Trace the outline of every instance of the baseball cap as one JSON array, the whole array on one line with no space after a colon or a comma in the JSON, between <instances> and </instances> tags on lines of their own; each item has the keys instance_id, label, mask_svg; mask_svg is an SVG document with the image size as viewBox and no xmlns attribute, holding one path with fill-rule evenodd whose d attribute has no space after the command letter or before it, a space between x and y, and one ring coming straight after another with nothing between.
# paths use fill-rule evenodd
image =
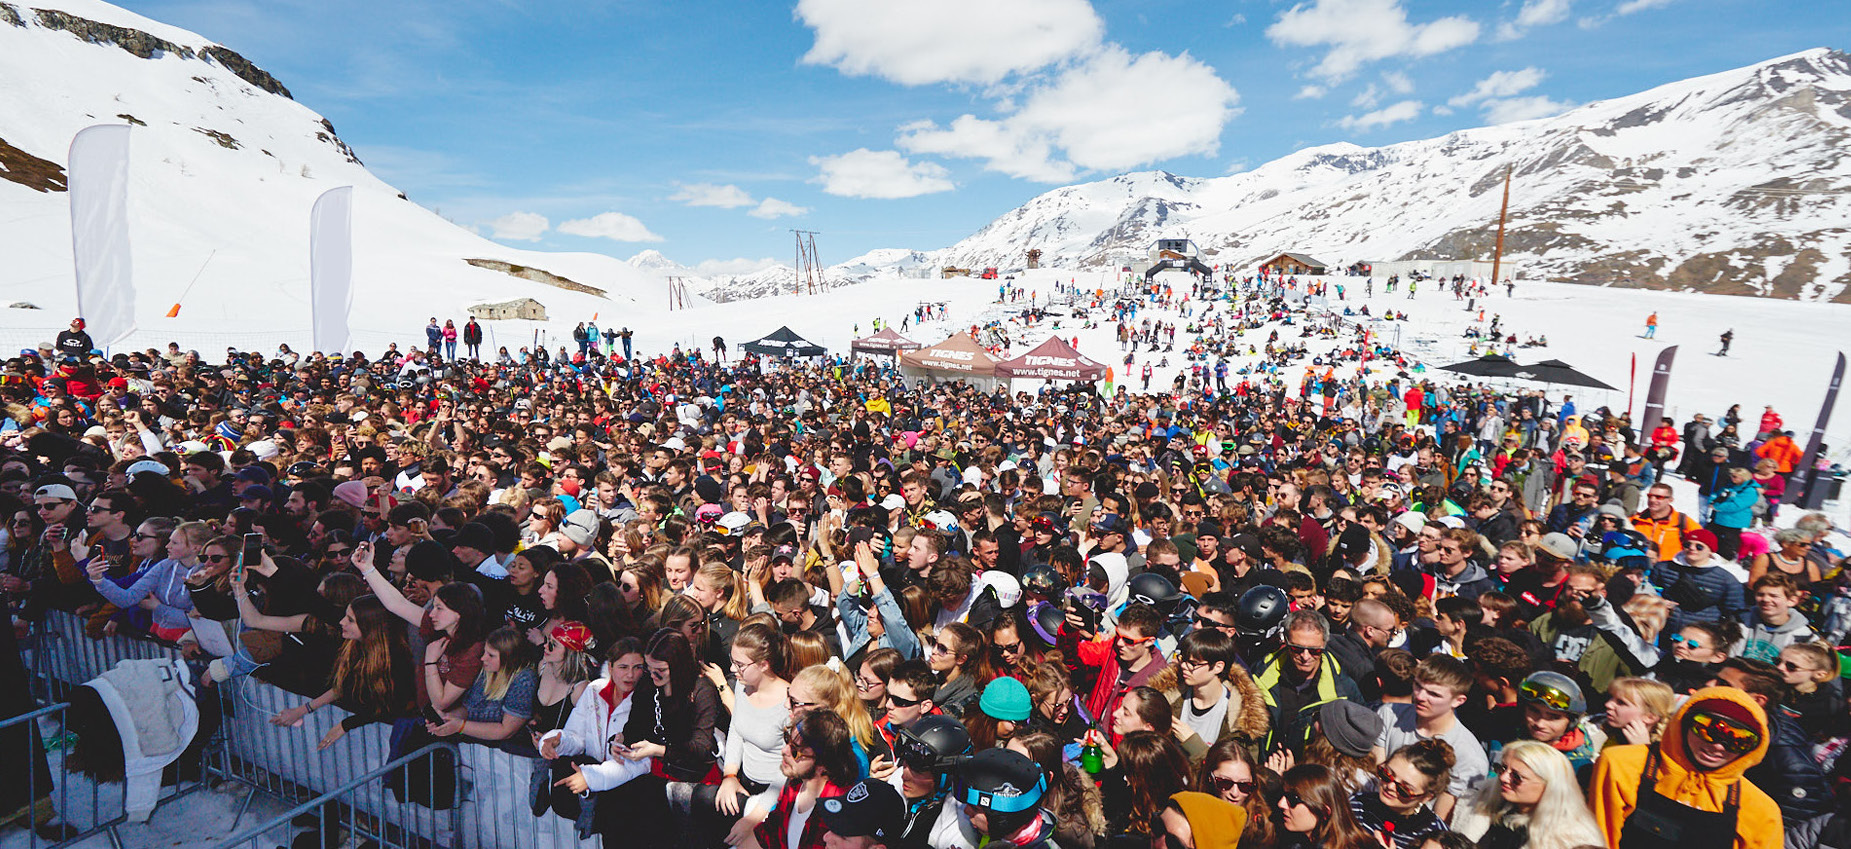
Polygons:
<instances>
[{"instance_id":1,"label":"baseball cap","mask_svg":"<svg viewBox=\"0 0 1851 849\"><path fill-rule=\"evenodd\" d=\"M58 483L42 485L34 491L34 499L50 498L66 501L77 501L77 495L69 485Z\"/></svg>"},{"instance_id":2,"label":"baseball cap","mask_svg":"<svg viewBox=\"0 0 1851 849\"><path fill-rule=\"evenodd\" d=\"M840 837L874 837L887 844L897 839L904 825L906 806L898 791L883 781L868 778L854 785L843 795L822 800L819 806L823 824L828 831Z\"/></svg>"}]
</instances>

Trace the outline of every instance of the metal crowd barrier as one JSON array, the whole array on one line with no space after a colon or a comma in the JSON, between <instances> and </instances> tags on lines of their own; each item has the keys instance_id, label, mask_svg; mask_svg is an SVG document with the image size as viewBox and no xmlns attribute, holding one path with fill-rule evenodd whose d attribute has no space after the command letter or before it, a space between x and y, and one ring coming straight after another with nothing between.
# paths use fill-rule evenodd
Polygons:
<instances>
[{"instance_id":1,"label":"metal crowd barrier","mask_svg":"<svg viewBox=\"0 0 1851 849\"><path fill-rule=\"evenodd\" d=\"M453 841L432 839L420 826L437 826L430 830L453 836L460 833L461 807L453 807L441 812L395 798L388 789L388 777L400 770L426 770L427 780L434 777L438 752L456 752L454 743L434 743L363 772L340 785L299 804L275 818L213 845L213 849L262 849L291 843L290 829L303 825L321 835L321 845L356 845L369 840L381 849L422 849L426 847L456 845Z\"/></svg>"},{"instance_id":2,"label":"metal crowd barrier","mask_svg":"<svg viewBox=\"0 0 1851 849\"><path fill-rule=\"evenodd\" d=\"M27 794L23 800L33 811L22 815L27 847L31 849L58 849L105 833L114 849L124 847L117 827L129 822L125 783L119 782L102 783L67 768L65 762L76 741L67 724L68 702L61 702L0 721L0 748L7 762L2 767L15 776L23 769ZM155 810L172 800L203 788L199 777L160 787ZM47 839L34 826L42 816L55 819L63 827L57 838ZM35 749L43 752L44 758L36 756Z\"/></svg>"},{"instance_id":3,"label":"metal crowd barrier","mask_svg":"<svg viewBox=\"0 0 1851 849\"><path fill-rule=\"evenodd\" d=\"M600 849L601 839L578 840L574 824L551 813L534 817L528 798L533 759L489 746L465 743L451 747L457 757L460 804L443 811L400 802L373 779L391 759L391 726L374 723L349 732L324 751L316 747L331 727L349 714L331 706L308 715L300 727L279 727L268 722L277 713L306 699L249 676L217 685L222 723L204 753L203 773L220 782L234 782L249 789L227 828L238 829L257 792L299 807L289 815L255 826L238 839L242 842L287 826L290 819L319 803L333 808L342 827L380 843L383 849L403 845L493 849ZM31 638L32 666L49 692L64 692L113 667L118 660L170 656L177 650L159 643L114 636L94 641L84 634L82 620L64 612L50 612Z\"/></svg>"}]
</instances>

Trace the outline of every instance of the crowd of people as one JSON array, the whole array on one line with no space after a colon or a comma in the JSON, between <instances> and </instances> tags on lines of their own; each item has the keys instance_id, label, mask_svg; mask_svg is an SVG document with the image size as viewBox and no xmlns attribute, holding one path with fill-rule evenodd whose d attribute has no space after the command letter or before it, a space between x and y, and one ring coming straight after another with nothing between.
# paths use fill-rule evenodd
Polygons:
<instances>
[{"instance_id":1,"label":"crowd of people","mask_svg":"<svg viewBox=\"0 0 1851 849\"><path fill-rule=\"evenodd\" d=\"M1218 847L1358 849L1844 846L1850 731L1836 645L1851 628L1851 582L1822 513L1771 527L1790 463L1776 419L1753 436L1697 418L1682 432L1527 394L1393 377L1321 392L1257 374L1191 382L1179 392L1097 394L1091 386L986 394L960 382L908 384L888 371L679 354L629 361L581 331L576 357L520 363L457 356L453 333L432 323L441 356L230 352L220 364L178 348L100 355L76 338L7 361L0 447L0 589L23 640L49 615L77 615L89 634L168 641L194 662L204 701L252 676L300 696L271 721L289 727L331 706L346 713L315 745L328 748L362 724L391 723L400 753L439 739L504 748L532 759L532 815L563 818L614 847ZM45 806L5 798L11 821L31 825Z\"/></svg>"}]
</instances>

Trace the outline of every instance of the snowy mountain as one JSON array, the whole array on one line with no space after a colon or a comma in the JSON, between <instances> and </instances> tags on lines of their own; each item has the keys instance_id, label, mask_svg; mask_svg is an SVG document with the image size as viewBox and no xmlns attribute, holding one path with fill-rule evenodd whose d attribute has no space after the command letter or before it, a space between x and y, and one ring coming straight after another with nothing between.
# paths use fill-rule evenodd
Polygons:
<instances>
[{"instance_id":1,"label":"snowy mountain","mask_svg":"<svg viewBox=\"0 0 1851 849\"><path fill-rule=\"evenodd\" d=\"M946 265L1021 267L1027 249L1040 248L1044 266L1143 267L1147 248L1158 237L1194 239L1210 264L1252 265L1285 250L1308 254L1333 266L1398 259L1490 259L1506 168L1513 173L1505 255L1520 278L1808 299L1851 300L1851 113L1851 55L1817 49L1577 108L1556 117L1476 129L1373 149L1345 143L1304 149L1244 173L1204 180L1146 171L1046 192L933 257Z\"/></svg>"},{"instance_id":2,"label":"snowy mountain","mask_svg":"<svg viewBox=\"0 0 1851 849\"><path fill-rule=\"evenodd\" d=\"M790 294L796 290L795 273L790 265L779 263L746 273L704 275L697 270L674 261L653 249L647 249L627 260L630 266L656 279L665 280L671 277L682 277L690 290L716 303L720 303ZM904 249L878 249L842 263L825 268L821 274L820 289L831 289L880 277L916 277L928 275L936 267L932 254Z\"/></svg>"},{"instance_id":3,"label":"snowy mountain","mask_svg":"<svg viewBox=\"0 0 1851 849\"><path fill-rule=\"evenodd\" d=\"M376 349L388 338L404 340L433 315L463 323L469 305L523 298L540 301L552 322L572 323L595 315L668 308L662 283L609 256L525 251L503 247L425 210L370 173L324 118L292 99L287 86L225 46L96 0L55 0L41 8L0 0L0 216L8 222L0 231L0 291L6 303L26 301L40 309L0 309L0 339L11 344L62 326L74 312L70 227L64 165L73 134L94 123L132 124L130 208L140 330L133 344L212 343L272 347L279 342L308 344L308 218L314 199L329 188L354 185L355 344ZM490 321L491 344L539 341L538 327L522 322ZM165 317L177 301L179 318Z\"/></svg>"}]
</instances>

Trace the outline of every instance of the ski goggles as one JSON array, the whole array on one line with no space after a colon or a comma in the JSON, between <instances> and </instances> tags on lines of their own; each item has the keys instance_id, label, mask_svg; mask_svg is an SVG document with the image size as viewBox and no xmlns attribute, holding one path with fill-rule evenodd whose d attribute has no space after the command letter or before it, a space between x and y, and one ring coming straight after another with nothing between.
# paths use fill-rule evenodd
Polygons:
<instances>
[{"instance_id":1,"label":"ski goggles","mask_svg":"<svg viewBox=\"0 0 1851 849\"><path fill-rule=\"evenodd\" d=\"M1571 708L1573 701L1571 694L1542 682L1526 681L1520 685L1519 692L1521 700L1540 704L1554 710L1566 713L1576 713Z\"/></svg>"},{"instance_id":2,"label":"ski goggles","mask_svg":"<svg viewBox=\"0 0 1851 849\"><path fill-rule=\"evenodd\" d=\"M1746 728L1729 718L1706 712L1697 712L1690 715L1687 721L1687 726L1702 739L1710 743L1722 746L1729 752L1739 755L1750 753L1758 747L1761 741L1761 734L1752 729Z\"/></svg>"},{"instance_id":3,"label":"ski goggles","mask_svg":"<svg viewBox=\"0 0 1851 849\"><path fill-rule=\"evenodd\" d=\"M896 736L894 747L896 758L900 763L921 772L947 772L966 759L966 755L942 756L923 741L909 734L902 732Z\"/></svg>"}]
</instances>

